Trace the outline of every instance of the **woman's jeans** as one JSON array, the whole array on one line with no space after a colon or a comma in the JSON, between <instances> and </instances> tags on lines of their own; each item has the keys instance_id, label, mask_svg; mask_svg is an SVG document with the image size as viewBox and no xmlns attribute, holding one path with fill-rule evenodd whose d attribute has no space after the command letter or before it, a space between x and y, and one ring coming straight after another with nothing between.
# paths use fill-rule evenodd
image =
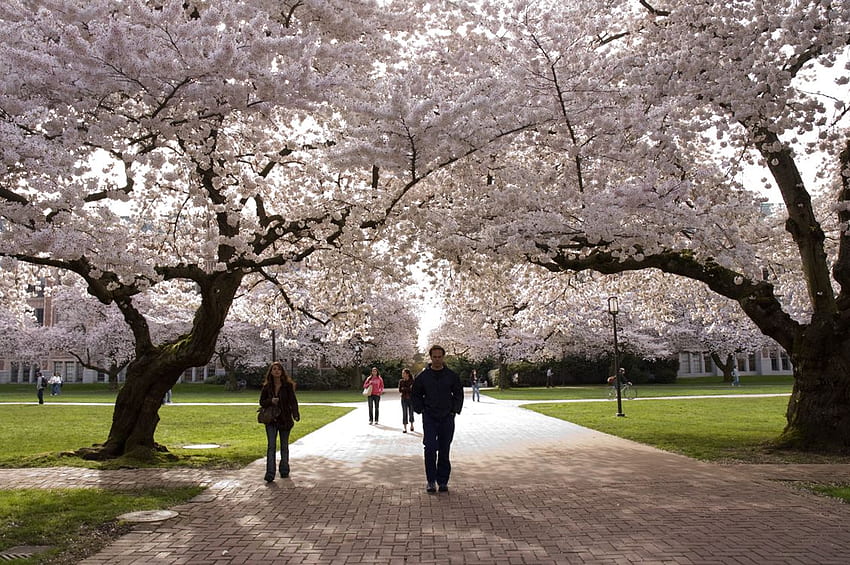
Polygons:
<instances>
[{"instance_id":1,"label":"woman's jeans","mask_svg":"<svg viewBox=\"0 0 850 565\"><path fill-rule=\"evenodd\" d=\"M414 414L412 404L412 399L406 399L402 398L401 402L403 417L403 423L405 426L409 423L412 425L414 422Z\"/></svg>"},{"instance_id":2,"label":"woman's jeans","mask_svg":"<svg viewBox=\"0 0 850 565\"><path fill-rule=\"evenodd\" d=\"M280 463L278 468L280 475L284 478L288 476L290 471L289 462L289 452L288 441L291 430L280 429L277 424L266 424L266 429L268 445L266 459L266 479L272 479L275 477L277 442L277 436L280 435Z\"/></svg>"},{"instance_id":3,"label":"woman's jeans","mask_svg":"<svg viewBox=\"0 0 850 565\"><path fill-rule=\"evenodd\" d=\"M377 423L379 418L379 413L380 395L371 395L368 397L368 401L369 417L370 423L374 422Z\"/></svg>"},{"instance_id":4,"label":"woman's jeans","mask_svg":"<svg viewBox=\"0 0 850 565\"><path fill-rule=\"evenodd\" d=\"M480 403L480 390L478 386L474 386L472 390L472 400L475 401L479 401Z\"/></svg>"}]
</instances>

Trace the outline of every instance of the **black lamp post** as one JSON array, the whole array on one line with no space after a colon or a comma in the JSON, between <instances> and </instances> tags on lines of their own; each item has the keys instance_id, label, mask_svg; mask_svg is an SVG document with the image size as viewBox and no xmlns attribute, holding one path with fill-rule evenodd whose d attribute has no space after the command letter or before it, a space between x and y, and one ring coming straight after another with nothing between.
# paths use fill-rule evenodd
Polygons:
<instances>
[{"instance_id":1,"label":"black lamp post","mask_svg":"<svg viewBox=\"0 0 850 565\"><path fill-rule=\"evenodd\" d=\"M617 403L617 416L622 417L626 415L622 412L621 380L619 366L618 337L617 328L617 315L619 311L618 296L613 296L608 298L608 312L612 315L613 325L614 349L614 368Z\"/></svg>"},{"instance_id":2,"label":"black lamp post","mask_svg":"<svg viewBox=\"0 0 850 565\"><path fill-rule=\"evenodd\" d=\"M271 333L271 344L272 348L271 353L272 357L272 361L273 363L276 359L276 330L272 328Z\"/></svg>"}]
</instances>

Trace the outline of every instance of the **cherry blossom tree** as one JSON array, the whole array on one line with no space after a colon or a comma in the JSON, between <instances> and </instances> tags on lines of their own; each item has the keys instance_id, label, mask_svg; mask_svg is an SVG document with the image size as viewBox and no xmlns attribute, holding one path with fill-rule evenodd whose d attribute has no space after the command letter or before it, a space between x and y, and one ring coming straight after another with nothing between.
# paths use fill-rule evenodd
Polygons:
<instances>
[{"instance_id":1,"label":"cherry blossom tree","mask_svg":"<svg viewBox=\"0 0 850 565\"><path fill-rule=\"evenodd\" d=\"M20 273L16 270L0 269L0 357L11 358L20 358L26 344L26 334L35 324L35 319L31 310L27 305L27 282L31 279L24 273Z\"/></svg>"},{"instance_id":2,"label":"cherry blossom tree","mask_svg":"<svg viewBox=\"0 0 850 565\"><path fill-rule=\"evenodd\" d=\"M0 211L5 222L0 239L0 256L71 273L84 281L88 292L105 304L116 304L133 335L134 355L118 398L108 440L86 456L148 455L160 447L154 441L160 400L185 369L208 362L234 297L247 280L277 281L278 273L308 268L342 249L351 257L369 248L362 231L378 228L384 216L378 197L392 200L397 187L361 161L364 171L330 164L357 121L340 119L346 104L357 105L370 84L382 56L397 56L388 46L383 22L392 20L391 10L364 3L327 1L283 3L257 2L73 2L45 0L37 2L5 2L0 9L0 24L4 37L0 63L6 83L0 98L2 157L0 161ZM148 318L136 303L150 288L177 281L191 284L199 299L188 332L163 342L155 341Z\"/></svg>"},{"instance_id":3,"label":"cherry blossom tree","mask_svg":"<svg viewBox=\"0 0 850 565\"><path fill-rule=\"evenodd\" d=\"M499 257L508 262L527 261L559 273L592 270L607 274L653 268L700 282L719 295L735 302L752 322L787 351L794 365L795 386L788 408L785 438L790 445L844 450L850 448L850 221L850 173L848 49L850 4L829 2L664 2L612 0L607 2L539 3L501 8L494 24L479 16L495 46L484 55L504 87L495 94L502 108L509 99L518 132L497 149L475 155L426 201L433 212L419 215L419 224L445 226L432 234L434 254L449 258L478 253ZM758 169L783 198L785 234L778 233L760 210L759 184L749 181ZM785 285L797 289L796 277L805 287L805 309L793 306ZM773 262L777 240L794 251L795 261L783 264ZM812 200L817 191L829 191L834 205L820 214ZM805 164L812 163L819 174L807 174Z\"/></svg>"},{"instance_id":4,"label":"cherry blossom tree","mask_svg":"<svg viewBox=\"0 0 850 565\"><path fill-rule=\"evenodd\" d=\"M215 347L215 354L225 371L226 375L226 387L230 390L237 390L237 370L242 367L255 367L263 365L269 358L269 350L265 345L269 342L264 338L262 328L250 323L228 319L222 328Z\"/></svg>"},{"instance_id":5,"label":"cherry blossom tree","mask_svg":"<svg viewBox=\"0 0 850 565\"><path fill-rule=\"evenodd\" d=\"M539 290L532 268L523 265L507 268L486 261L465 265L462 269L456 268L451 272L445 272L438 278L445 282L439 287L445 304L444 321L432 334L433 341L442 344L450 354L463 356L473 360L492 358L498 363L500 388L510 388L510 383L507 374L507 364L515 361L540 359L544 350L545 336L539 330L537 294Z\"/></svg>"},{"instance_id":6,"label":"cherry blossom tree","mask_svg":"<svg viewBox=\"0 0 850 565\"><path fill-rule=\"evenodd\" d=\"M76 286L48 289L57 318L52 325L32 329L29 333L30 342L43 352L61 352L73 356L82 366L107 374L108 382L117 389L119 373L132 361L133 351L133 337L117 308L113 305L105 305L85 294L84 290Z\"/></svg>"},{"instance_id":7,"label":"cherry blossom tree","mask_svg":"<svg viewBox=\"0 0 850 565\"><path fill-rule=\"evenodd\" d=\"M356 324L345 324L343 332L333 325L320 323L314 319L303 325L297 334L290 334L286 345L296 355L300 363L329 364L340 371L351 370L350 386L356 389L360 387L363 377L361 373L363 365L378 361L412 359L417 351L417 318L411 301L395 285L382 284L356 294L364 309Z\"/></svg>"},{"instance_id":8,"label":"cherry blossom tree","mask_svg":"<svg viewBox=\"0 0 850 565\"><path fill-rule=\"evenodd\" d=\"M286 288L287 281L301 279L344 256L360 272L372 267L378 234L420 184L509 132L500 127L510 121L480 105L493 81L481 66L478 80L469 81L466 63L441 64L446 46L432 29L457 29L464 19L457 9L451 17L404 2L386 4L324 0L282 2L263 0L190 2L17 0L0 5L0 64L6 83L0 98L0 213L5 222L0 237L0 256L66 272L82 279L89 293L105 304L115 303L134 336L134 355L118 398L109 437L90 457L147 456L161 447L154 440L160 400L185 369L207 363L236 295L261 282L282 286L288 305L300 312L310 307L322 310L323 296L345 291L345 280L326 280L322 296ZM191 285L199 300L187 332L159 342L137 301L154 287L178 282ZM438 85L454 99L436 109L429 94ZM441 75L430 68L439 65L453 72Z\"/></svg>"}]
</instances>

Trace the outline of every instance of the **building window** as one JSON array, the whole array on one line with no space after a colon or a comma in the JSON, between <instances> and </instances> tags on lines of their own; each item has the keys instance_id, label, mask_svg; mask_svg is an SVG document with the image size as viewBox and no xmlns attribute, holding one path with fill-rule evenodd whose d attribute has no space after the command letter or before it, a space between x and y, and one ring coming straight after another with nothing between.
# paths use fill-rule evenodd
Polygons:
<instances>
[{"instance_id":1,"label":"building window","mask_svg":"<svg viewBox=\"0 0 850 565\"><path fill-rule=\"evenodd\" d=\"M685 353L680 354L679 363L679 371L684 374L688 374L691 372L690 367L690 353L685 352Z\"/></svg>"},{"instance_id":2,"label":"building window","mask_svg":"<svg viewBox=\"0 0 850 565\"><path fill-rule=\"evenodd\" d=\"M770 351L770 363L771 371L780 371L780 365L779 352L774 349Z\"/></svg>"},{"instance_id":3,"label":"building window","mask_svg":"<svg viewBox=\"0 0 850 565\"><path fill-rule=\"evenodd\" d=\"M791 367L790 360L787 354L784 350L780 350L781 371L790 371Z\"/></svg>"},{"instance_id":4,"label":"building window","mask_svg":"<svg viewBox=\"0 0 850 565\"><path fill-rule=\"evenodd\" d=\"M83 367L74 361L56 361L54 364L54 371L58 373L61 376L63 383L82 382L82 373Z\"/></svg>"}]
</instances>

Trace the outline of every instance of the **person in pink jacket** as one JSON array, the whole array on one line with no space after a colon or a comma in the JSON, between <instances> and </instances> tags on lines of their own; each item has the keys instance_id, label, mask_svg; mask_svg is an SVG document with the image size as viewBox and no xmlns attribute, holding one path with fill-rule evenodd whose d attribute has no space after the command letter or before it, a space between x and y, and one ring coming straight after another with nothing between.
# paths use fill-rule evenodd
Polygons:
<instances>
[{"instance_id":1,"label":"person in pink jacket","mask_svg":"<svg viewBox=\"0 0 850 565\"><path fill-rule=\"evenodd\" d=\"M363 387L365 389L371 386L371 391L368 397L369 420L369 424L378 424L379 416L379 410L380 398L384 391L384 382L376 367L372 367L370 375L364 382Z\"/></svg>"}]
</instances>

